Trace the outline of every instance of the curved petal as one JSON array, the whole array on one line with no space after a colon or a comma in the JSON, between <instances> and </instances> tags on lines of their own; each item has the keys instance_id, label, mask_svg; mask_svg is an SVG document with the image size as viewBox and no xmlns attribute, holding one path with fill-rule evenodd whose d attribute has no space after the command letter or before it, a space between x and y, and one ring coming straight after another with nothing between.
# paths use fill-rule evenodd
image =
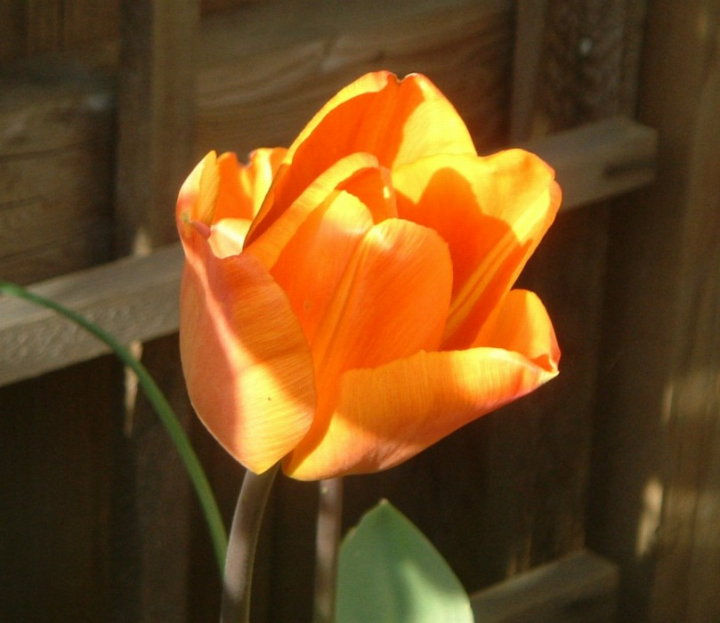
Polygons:
<instances>
[{"instance_id":1,"label":"curved petal","mask_svg":"<svg viewBox=\"0 0 720 623\"><path fill-rule=\"evenodd\" d=\"M294 203L270 217L276 219L271 222L268 217L260 231L256 229L254 238L252 237L253 229L257 223L257 219L253 222L245 242L245 251L254 255L269 269L273 267L282 251L308 216L316 208L326 202L331 195L338 192L338 188L364 169L377 169L377 160L373 155L362 153L354 153L336 162L308 185Z\"/></svg>"},{"instance_id":2,"label":"curved petal","mask_svg":"<svg viewBox=\"0 0 720 623\"><path fill-rule=\"evenodd\" d=\"M376 156L381 166L390 169L432 154L442 153L459 154L476 154L475 149L466 126L452 105L436 87L424 76L417 74L410 75L401 80L386 71L364 76L332 98L311 121L289 149L283 168L278 174L272 190L249 234L248 240L252 241L274 219L272 215L292 204L309 184L336 161L355 152L367 152ZM261 221L270 221L261 226Z\"/></svg>"},{"instance_id":3,"label":"curved petal","mask_svg":"<svg viewBox=\"0 0 720 623\"><path fill-rule=\"evenodd\" d=\"M209 227L225 219L251 220L257 212L269 189L273 178L287 150L280 148L274 149L260 149L253 152L248 165L240 165L235 154L228 152L219 156L213 151L209 152L190 174L181 187L176 208L176 217L181 237L189 233L188 225L193 222L202 224Z\"/></svg>"},{"instance_id":4,"label":"curved petal","mask_svg":"<svg viewBox=\"0 0 720 623\"><path fill-rule=\"evenodd\" d=\"M535 293L519 289L510 291L496 308L474 341L473 346L500 348L522 354L528 359L549 372L557 372L561 354L550 318L544 305Z\"/></svg>"},{"instance_id":5,"label":"curved petal","mask_svg":"<svg viewBox=\"0 0 720 623\"><path fill-rule=\"evenodd\" d=\"M371 213L359 199L345 192L330 195L329 199L311 213L282 251L271 272L276 281L284 290L311 346L314 342L318 326L325 317L349 261L363 237L373 224Z\"/></svg>"},{"instance_id":6,"label":"curved petal","mask_svg":"<svg viewBox=\"0 0 720 623\"><path fill-rule=\"evenodd\" d=\"M194 168L181 187L176 206L176 221L181 239L189 239L194 227L191 223L199 223L209 228L213 221L215 207L220 189L220 176L216 152L211 151Z\"/></svg>"},{"instance_id":7,"label":"curved petal","mask_svg":"<svg viewBox=\"0 0 720 623\"><path fill-rule=\"evenodd\" d=\"M514 283L525 264L554 219L560 204L560 191L553 179L554 173L542 160L523 150L510 150L485 158L462 156L440 156L424 159L393 171L399 215L437 230L450 245L454 275L453 298L444 340L444 348L467 348L496 305Z\"/></svg>"},{"instance_id":8,"label":"curved petal","mask_svg":"<svg viewBox=\"0 0 720 623\"><path fill-rule=\"evenodd\" d=\"M315 408L315 395L312 359L300 327L283 292L255 257L243 254L222 259L215 257L200 229L190 234L198 239L188 245L181 295L180 341L182 362L190 398L199 416L210 431L234 458L256 473L265 471L291 450L306 433L311 424Z\"/></svg>"},{"instance_id":9,"label":"curved petal","mask_svg":"<svg viewBox=\"0 0 720 623\"><path fill-rule=\"evenodd\" d=\"M301 163L309 168L304 170L297 166L296 174L301 177L300 173L315 175L336 158L357 151L364 151L376 155L382 166L390 168L430 155L446 153L455 154L476 152L468 130L454 107L428 78L420 74L411 74L402 79L389 72L378 72L366 75L344 89L328 102L301 133L287 152L286 162Z\"/></svg>"},{"instance_id":10,"label":"curved petal","mask_svg":"<svg viewBox=\"0 0 720 623\"><path fill-rule=\"evenodd\" d=\"M445 244L434 231L406 221L389 219L371 228L356 249L311 346L315 365L318 406L312 428L289 458L288 468L291 472L320 446L334 445L326 440L328 428L336 426L330 420L337 395L339 378L347 369L374 368L423 350L436 348L440 340L449 303L452 278L449 255ZM334 450L341 454L351 450L337 446Z\"/></svg>"},{"instance_id":11,"label":"curved petal","mask_svg":"<svg viewBox=\"0 0 720 623\"><path fill-rule=\"evenodd\" d=\"M240 167L238 174L238 182L242 196L247 198L249 211L239 215L235 210L228 211L228 215L234 217L253 218L259 211L262 204L287 152L286 148L262 148L251 152L248 165Z\"/></svg>"},{"instance_id":12,"label":"curved petal","mask_svg":"<svg viewBox=\"0 0 720 623\"><path fill-rule=\"evenodd\" d=\"M242 250L245 238L249 229L251 221L247 219L224 218L212 226L210 230L209 242L213 253L216 257L221 258L239 254Z\"/></svg>"},{"instance_id":13,"label":"curved petal","mask_svg":"<svg viewBox=\"0 0 720 623\"><path fill-rule=\"evenodd\" d=\"M351 474L370 473L387 469L404 462L466 424L532 391L555 376L556 371L547 369L531 361L521 354L497 348L474 348L467 351L437 352L420 352L406 359L393 362L375 369L351 370L342 375L339 397L324 438L308 453L293 452L284 462L282 467L289 476L302 480L314 480Z\"/></svg>"}]
</instances>

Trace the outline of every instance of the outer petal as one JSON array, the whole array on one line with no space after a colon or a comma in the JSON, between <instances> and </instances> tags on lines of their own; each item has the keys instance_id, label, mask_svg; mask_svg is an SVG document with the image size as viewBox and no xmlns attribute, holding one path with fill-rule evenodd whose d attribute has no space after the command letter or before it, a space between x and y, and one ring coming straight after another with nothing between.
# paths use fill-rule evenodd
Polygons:
<instances>
[{"instance_id":1,"label":"outer petal","mask_svg":"<svg viewBox=\"0 0 720 623\"><path fill-rule=\"evenodd\" d=\"M185 246L187 254L181 296L180 342L183 367L190 397L198 414L210 431L233 457L254 472L263 472L294 448L310 427L315 409L315 394L311 354L299 325L283 292L256 258L245 254L221 259L214 256L200 227L189 234L195 239Z\"/></svg>"},{"instance_id":2,"label":"outer petal","mask_svg":"<svg viewBox=\"0 0 720 623\"><path fill-rule=\"evenodd\" d=\"M406 221L389 219L370 229L356 249L311 346L315 365L318 393L318 407L312 428L286 462L286 470L293 476L298 465L319 460L321 470L326 451L334 455L354 454L354 449L337 444L334 437L328 437L328 432L337 426L330 421L338 390L338 380L345 371L356 368L375 368L425 349L435 349L439 343L449 302L452 277L447 247L435 232Z\"/></svg>"},{"instance_id":3,"label":"outer petal","mask_svg":"<svg viewBox=\"0 0 720 623\"><path fill-rule=\"evenodd\" d=\"M278 214L294 201L308 184L336 161L354 152L366 152L375 155L381 165L389 169L434 154L476 154L475 149L466 126L454 108L436 87L424 76L415 73L401 80L386 71L364 76L339 93L312 120L289 149L283 169L279 173L270 194L249 234L250 242L277 218Z\"/></svg>"},{"instance_id":4,"label":"outer petal","mask_svg":"<svg viewBox=\"0 0 720 623\"><path fill-rule=\"evenodd\" d=\"M193 223L200 223L209 228L213 221L215 208L220 190L220 175L216 152L211 151L196 166L184 182L180 190L176 207L176 219L180 238L188 241L194 227Z\"/></svg>"},{"instance_id":5,"label":"outer petal","mask_svg":"<svg viewBox=\"0 0 720 623\"><path fill-rule=\"evenodd\" d=\"M477 347L466 351L433 353L421 352L403 360L396 361L373 370L352 370L343 374L339 398L323 441L309 455L284 465L288 474L303 481L357 473L369 473L390 468L410 458L462 426L532 391L555 376L560 355L551 322L540 300L531 292L516 290L507 295L477 339Z\"/></svg>"},{"instance_id":6,"label":"outer petal","mask_svg":"<svg viewBox=\"0 0 720 623\"><path fill-rule=\"evenodd\" d=\"M535 293L524 290L511 290L493 312L474 341L473 346L501 348L522 354L531 361L549 372L556 372L561 354L550 318L544 306Z\"/></svg>"},{"instance_id":7,"label":"outer petal","mask_svg":"<svg viewBox=\"0 0 720 623\"><path fill-rule=\"evenodd\" d=\"M460 156L441 156L424 159L393 172L393 180L397 191L398 211L400 216L436 229L450 245L454 275L453 300L444 339L444 348L468 347L489 315L514 282L554 218L560 203L560 190L553 180L553 171L536 156L520 150L509 150L487 158Z\"/></svg>"}]
</instances>

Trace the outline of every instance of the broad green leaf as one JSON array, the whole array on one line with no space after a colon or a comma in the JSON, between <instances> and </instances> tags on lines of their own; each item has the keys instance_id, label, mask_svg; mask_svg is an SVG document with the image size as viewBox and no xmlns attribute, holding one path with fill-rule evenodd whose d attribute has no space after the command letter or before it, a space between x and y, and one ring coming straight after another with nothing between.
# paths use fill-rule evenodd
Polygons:
<instances>
[{"instance_id":1,"label":"broad green leaf","mask_svg":"<svg viewBox=\"0 0 720 623\"><path fill-rule=\"evenodd\" d=\"M361 523L344 538L340 551L337 594L336 623L473 623L473 616L468 596L459 581L446 562L424 535L403 515L387 501L383 501L361 519Z\"/></svg>"}]
</instances>

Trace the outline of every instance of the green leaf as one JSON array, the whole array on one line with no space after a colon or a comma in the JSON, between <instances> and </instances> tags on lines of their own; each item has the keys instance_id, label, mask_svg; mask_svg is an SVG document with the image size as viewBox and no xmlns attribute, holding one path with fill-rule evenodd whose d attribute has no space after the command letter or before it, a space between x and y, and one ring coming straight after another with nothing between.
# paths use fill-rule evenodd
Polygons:
<instances>
[{"instance_id":1,"label":"green leaf","mask_svg":"<svg viewBox=\"0 0 720 623\"><path fill-rule=\"evenodd\" d=\"M463 587L446 562L424 535L403 515L387 501L382 501L362 518L358 526L345 537L340 550L337 595L336 623L466 623L474 621L469 599Z\"/></svg>"}]
</instances>

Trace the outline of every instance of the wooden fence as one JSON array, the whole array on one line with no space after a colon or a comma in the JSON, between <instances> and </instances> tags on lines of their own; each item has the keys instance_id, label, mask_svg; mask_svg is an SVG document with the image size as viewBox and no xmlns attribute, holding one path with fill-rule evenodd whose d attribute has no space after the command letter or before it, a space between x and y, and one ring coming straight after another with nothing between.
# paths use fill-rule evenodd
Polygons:
<instances>
[{"instance_id":1,"label":"wooden fence","mask_svg":"<svg viewBox=\"0 0 720 623\"><path fill-rule=\"evenodd\" d=\"M174 235L174 200L180 183L197 159L210 148L245 154L256 146L288 144L313 112L338 88L370 69L427 73L450 98L468 123L481 154L513 144L527 144L554 165L565 192L564 210L521 279L547 303L563 348L560 377L533 395L461 430L414 460L386 473L346 479L345 527L385 496L423 528L475 596L474 606L485 621L720 621L720 425L720 180L720 0L695 0L669 4L644 0L396 0L392 1L242 0L13 0L0 4L0 278L24 283L93 318L136 349L180 414L205 464L228 521L243 473L199 426L186 399L177 353L177 297L181 258ZM217 621L219 584L204 523L166 434L124 370L100 345L52 314L10 298L0 298L0 621ZM309 622L316 487L280 478L263 539L255 603L257 622Z\"/></svg>"}]
</instances>

